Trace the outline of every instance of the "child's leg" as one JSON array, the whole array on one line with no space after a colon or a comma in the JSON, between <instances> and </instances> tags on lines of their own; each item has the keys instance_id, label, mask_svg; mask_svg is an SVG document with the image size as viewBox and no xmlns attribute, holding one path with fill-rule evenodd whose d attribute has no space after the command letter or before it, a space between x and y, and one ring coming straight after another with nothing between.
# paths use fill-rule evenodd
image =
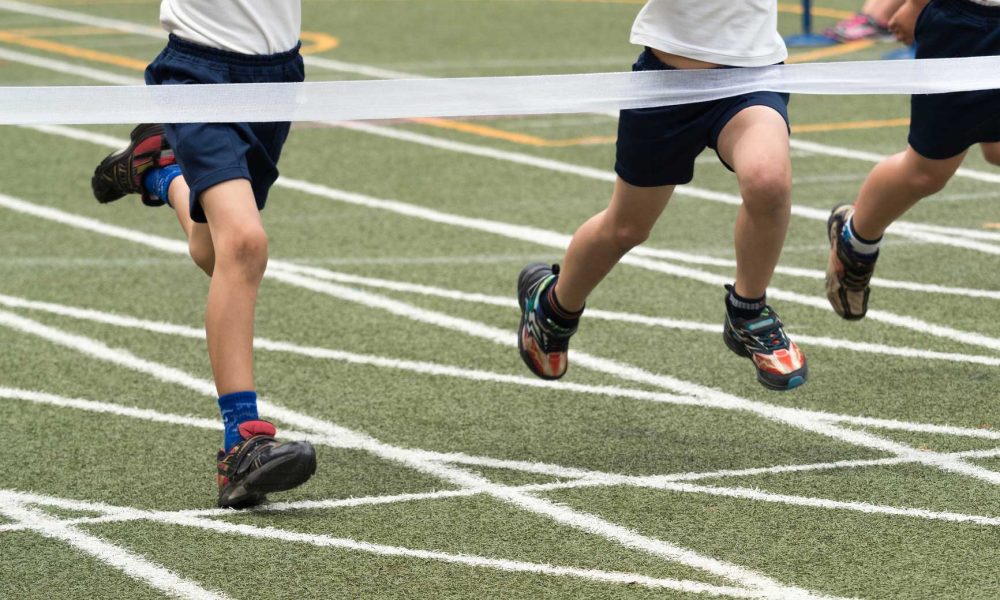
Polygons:
<instances>
[{"instance_id":1,"label":"child's leg","mask_svg":"<svg viewBox=\"0 0 1000 600\"><path fill-rule=\"evenodd\" d=\"M183 176L179 176L172 181L169 188L169 194L170 206L174 208L179 223L189 241L189 252L195 264L211 277L214 269L215 255L210 229L207 224L194 222L190 215L190 190Z\"/></svg>"},{"instance_id":2,"label":"child's leg","mask_svg":"<svg viewBox=\"0 0 1000 600\"><path fill-rule=\"evenodd\" d=\"M583 224L574 235L567 251L555 292L561 306L570 311L576 312L582 309L588 296L628 251L645 241L655 223L670 199L675 186L643 187L632 186L618 177L609 207Z\"/></svg>"},{"instance_id":3,"label":"child's leg","mask_svg":"<svg viewBox=\"0 0 1000 600\"><path fill-rule=\"evenodd\" d=\"M209 355L217 389L220 396L254 389L253 358L254 311L258 290L267 264L268 242L249 181L244 179L235 179L213 186L202 193L199 200L205 212L214 245L214 263L206 310L206 331ZM196 224L192 230L193 235L199 235L201 230Z\"/></svg>"},{"instance_id":4,"label":"child's leg","mask_svg":"<svg viewBox=\"0 0 1000 600\"><path fill-rule=\"evenodd\" d=\"M981 148L984 158L993 165L1000 166L1000 142L993 142L989 143L985 143L981 144Z\"/></svg>"},{"instance_id":5,"label":"child's leg","mask_svg":"<svg viewBox=\"0 0 1000 600\"><path fill-rule=\"evenodd\" d=\"M901 216L921 199L940 191L954 174L964 160L965 152L949 159L933 160L922 156L909 146L905 151L883 160L871 172L863 184L856 202L852 220L853 230L862 238L869 240L878 240L891 223Z\"/></svg>"},{"instance_id":6,"label":"child's leg","mask_svg":"<svg viewBox=\"0 0 1000 600\"><path fill-rule=\"evenodd\" d=\"M764 296L780 256L790 218L791 196L791 170L787 124L779 113L767 106L751 106L738 113L723 129L718 140L718 155L736 171L743 199L736 221L735 240L737 267L735 290L740 297L755 299Z\"/></svg>"}]
</instances>

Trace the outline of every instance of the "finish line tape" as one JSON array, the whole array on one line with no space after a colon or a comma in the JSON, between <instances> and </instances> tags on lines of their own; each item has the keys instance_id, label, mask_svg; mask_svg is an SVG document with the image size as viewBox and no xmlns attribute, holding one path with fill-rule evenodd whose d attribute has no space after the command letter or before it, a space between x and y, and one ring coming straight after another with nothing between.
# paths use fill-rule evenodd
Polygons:
<instances>
[{"instance_id":1,"label":"finish line tape","mask_svg":"<svg viewBox=\"0 0 1000 600\"><path fill-rule=\"evenodd\" d=\"M429 117L491 116L594 112L673 105L713 100L760 90L805 94L842 95L883 94L921 94L1000 89L1000 57L975 57L971 58L795 64L753 68L661 71L541 76L317 82L298 84L233 84L223 85L0 87L0 124L17 125L44 124L109 124L209 122L322 121L378 120Z\"/></svg>"}]
</instances>

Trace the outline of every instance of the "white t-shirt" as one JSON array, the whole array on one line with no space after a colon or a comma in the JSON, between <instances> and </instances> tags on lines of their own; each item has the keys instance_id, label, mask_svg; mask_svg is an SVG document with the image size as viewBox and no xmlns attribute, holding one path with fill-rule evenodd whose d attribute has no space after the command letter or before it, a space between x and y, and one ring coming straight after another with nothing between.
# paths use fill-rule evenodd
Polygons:
<instances>
[{"instance_id":1,"label":"white t-shirt","mask_svg":"<svg viewBox=\"0 0 1000 600\"><path fill-rule=\"evenodd\" d=\"M996 7L1000 7L1000 0L970 0L975 3L986 6Z\"/></svg>"},{"instance_id":2,"label":"white t-shirt","mask_svg":"<svg viewBox=\"0 0 1000 600\"><path fill-rule=\"evenodd\" d=\"M787 50L782 37L777 30L777 0L648 0L635 20L630 37L632 43L649 47L671 54L722 65L745 67L775 64L787 59Z\"/></svg>"},{"instance_id":3,"label":"white t-shirt","mask_svg":"<svg viewBox=\"0 0 1000 600\"><path fill-rule=\"evenodd\" d=\"M301 0L161 0L160 19L164 29L182 39L206 46L243 54L258 55L274 54L290 50L298 44L301 28Z\"/></svg>"}]
</instances>

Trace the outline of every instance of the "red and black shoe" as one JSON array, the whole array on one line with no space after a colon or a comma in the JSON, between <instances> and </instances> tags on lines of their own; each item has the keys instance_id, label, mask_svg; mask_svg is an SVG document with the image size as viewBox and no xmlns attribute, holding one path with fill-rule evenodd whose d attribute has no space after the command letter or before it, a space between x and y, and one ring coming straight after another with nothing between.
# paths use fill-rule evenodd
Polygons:
<instances>
[{"instance_id":1,"label":"red and black shoe","mask_svg":"<svg viewBox=\"0 0 1000 600\"><path fill-rule=\"evenodd\" d=\"M786 391L803 385L808 377L808 365L805 357L796 344L788 338L783 329L783 324L774 310L770 306L766 306L760 316L753 319L732 318L727 312L724 328L724 340L728 348L738 355L751 359L756 369L758 381L769 390Z\"/></svg>"},{"instance_id":2,"label":"red and black shoe","mask_svg":"<svg viewBox=\"0 0 1000 600\"><path fill-rule=\"evenodd\" d=\"M276 430L273 424L260 420L242 422L238 427L243 440L231 448L228 453L220 450L217 457L218 463L217 481L219 489L218 506L225 508L243 508L263 503L267 493L289 490L305 483L316 471L316 455L312 444L303 441L279 442L274 438Z\"/></svg>"},{"instance_id":3,"label":"red and black shoe","mask_svg":"<svg viewBox=\"0 0 1000 600\"><path fill-rule=\"evenodd\" d=\"M92 180L92 192L99 203L110 203L129 194L137 193L142 195L142 202L148 206L160 206L164 202L152 198L142 184L143 176L152 168L161 168L176 163L175 156L166 139L163 126L158 124L141 124L130 133L131 143L124 149L108 156L96 167Z\"/></svg>"}]
</instances>

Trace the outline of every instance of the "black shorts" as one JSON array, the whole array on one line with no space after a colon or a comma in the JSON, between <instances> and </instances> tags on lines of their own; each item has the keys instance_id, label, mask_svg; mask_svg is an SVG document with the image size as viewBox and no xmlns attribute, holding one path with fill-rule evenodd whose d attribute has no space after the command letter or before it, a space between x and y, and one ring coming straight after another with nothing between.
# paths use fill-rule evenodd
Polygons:
<instances>
[{"instance_id":1,"label":"black shorts","mask_svg":"<svg viewBox=\"0 0 1000 600\"><path fill-rule=\"evenodd\" d=\"M625 182L638 187L649 187L686 184L693 179L695 159L706 147L716 149L717 140L724 127L737 113L751 106L766 106L772 108L782 116L787 124L789 120L787 109L790 95L774 92L755 92L718 100L673 106L642 109L621 110L619 122L615 171ZM632 71L669 70L674 68L661 62L647 47L632 67Z\"/></svg>"},{"instance_id":2,"label":"black shorts","mask_svg":"<svg viewBox=\"0 0 1000 600\"><path fill-rule=\"evenodd\" d=\"M911 99L911 123L908 142L914 150L926 158L941 160L959 155L976 143L1000 141L1000 89L984 91L915 95ZM917 21L915 32L918 58L952 58L1000 55L1000 7L990 7L963 0L932 0L921 13Z\"/></svg>"},{"instance_id":3,"label":"black shorts","mask_svg":"<svg viewBox=\"0 0 1000 600\"><path fill-rule=\"evenodd\" d=\"M191 216L194 221L203 223L207 221L199 200L202 192L215 185L234 179L250 180L258 209L264 208L269 190L278 177L277 163L290 129L290 122L267 123L215 123L165 124L165 134L190 189ZM148 85L301 82L305 79L303 62L297 47L287 52L271 55L247 55L214 49L186 41L171 35L167 46L147 68L145 78Z\"/></svg>"}]
</instances>

